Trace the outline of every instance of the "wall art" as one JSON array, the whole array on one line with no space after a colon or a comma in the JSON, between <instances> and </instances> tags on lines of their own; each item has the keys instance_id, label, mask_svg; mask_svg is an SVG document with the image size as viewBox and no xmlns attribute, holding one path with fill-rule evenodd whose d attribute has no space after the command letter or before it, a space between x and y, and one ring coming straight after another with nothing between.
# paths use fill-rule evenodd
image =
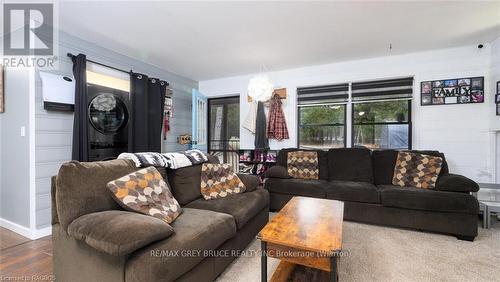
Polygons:
<instances>
[{"instance_id":1,"label":"wall art","mask_svg":"<svg viewBox=\"0 0 500 282\"><path fill-rule=\"evenodd\" d=\"M469 77L467 78L446 79L442 80L426 81L421 82L421 106L434 105L465 104L474 103L484 103L484 77Z\"/></svg>"}]
</instances>

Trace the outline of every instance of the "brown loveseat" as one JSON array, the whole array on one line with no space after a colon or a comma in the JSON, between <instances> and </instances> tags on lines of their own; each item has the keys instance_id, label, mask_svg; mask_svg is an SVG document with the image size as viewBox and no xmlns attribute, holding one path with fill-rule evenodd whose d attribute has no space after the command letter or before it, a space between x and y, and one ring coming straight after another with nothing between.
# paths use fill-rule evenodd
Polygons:
<instances>
[{"instance_id":1,"label":"brown loveseat","mask_svg":"<svg viewBox=\"0 0 500 282\"><path fill-rule=\"evenodd\" d=\"M52 194L52 217L54 275L58 281L135 281L140 282L155 281L213 281L252 240L255 236L268 221L269 195L266 190L258 188L258 178L248 175L239 175L246 187L247 192L220 199L207 201L201 198L200 190L200 165L170 171L160 170L165 179L169 182L174 196L183 208L183 213L170 225L156 218L136 213L125 211L114 201L106 187L107 182L137 170L131 160L113 160L100 162L82 163L74 161L62 165L57 177L53 177Z\"/></svg>"}]
</instances>

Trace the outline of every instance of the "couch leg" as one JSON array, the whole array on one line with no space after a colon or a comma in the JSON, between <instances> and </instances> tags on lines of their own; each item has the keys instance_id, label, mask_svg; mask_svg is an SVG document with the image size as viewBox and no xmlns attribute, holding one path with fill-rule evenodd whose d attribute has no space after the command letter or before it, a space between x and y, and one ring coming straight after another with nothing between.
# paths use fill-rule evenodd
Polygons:
<instances>
[{"instance_id":1,"label":"couch leg","mask_svg":"<svg viewBox=\"0 0 500 282\"><path fill-rule=\"evenodd\" d=\"M473 236L458 235L455 237L459 240L470 241L470 242L474 241L475 237Z\"/></svg>"}]
</instances>

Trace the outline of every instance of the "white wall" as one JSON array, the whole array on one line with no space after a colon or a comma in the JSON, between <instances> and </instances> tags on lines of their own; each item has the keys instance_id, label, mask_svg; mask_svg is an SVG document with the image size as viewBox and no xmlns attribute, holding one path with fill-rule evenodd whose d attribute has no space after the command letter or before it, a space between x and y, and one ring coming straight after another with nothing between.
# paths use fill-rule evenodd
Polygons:
<instances>
[{"instance_id":1,"label":"white wall","mask_svg":"<svg viewBox=\"0 0 500 282\"><path fill-rule=\"evenodd\" d=\"M491 62L490 67L491 85L492 93L496 92L496 82L500 80L500 37L491 43ZM493 107L491 118L492 116L491 123L492 128L500 129L500 116L496 116L495 109Z\"/></svg>"},{"instance_id":2,"label":"white wall","mask_svg":"<svg viewBox=\"0 0 500 282\"><path fill-rule=\"evenodd\" d=\"M500 183L500 116L496 116L496 109L494 108L490 110L491 112L490 127L492 130L490 139L492 143L492 150L496 159L495 165L496 179L496 183ZM490 78L491 76L490 85L493 94L496 92L496 82L500 80L500 38L499 38L492 42L491 47Z\"/></svg>"},{"instance_id":3,"label":"white wall","mask_svg":"<svg viewBox=\"0 0 500 282\"><path fill-rule=\"evenodd\" d=\"M493 161L490 143L490 119L493 97L489 78L491 55L491 47L487 45L481 51L475 46L457 48L345 62L306 67L268 73L278 87L286 87L288 91L288 98L283 104L291 139L280 142L274 140L270 142L271 149L276 149L296 146L297 126L296 87L409 76L415 77L413 112L413 149L436 149L445 153L452 172L462 174L482 182L493 181ZM485 103L477 104L432 106L420 107L420 82L426 80L444 79L471 76L485 76ZM252 75L245 75L199 82L200 91L209 96L219 96L240 94L240 121L243 121L248 111L246 97L248 81ZM248 149L253 148L254 136L244 129L240 129L241 148ZM350 140L350 124L348 128L347 140Z\"/></svg>"},{"instance_id":4,"label":"white wall","mask_svg":"<svg viewBox=\"0 0 500 282\"><path fill-rule=\"evenodd\" d=\"M29 69L5 68L4 78L5 108L5 113L0 113L2 122L0 137L1 149L0 161L1 165L0 194L0 225L9 227L18 230L29 230L31 226L30 189L30 182L32 178L29 166L30 158L30 116L29 111L31 94L29 78L32 73ZM25 136L21 136L21 127L25 127Z\"/></svg>"}]
</instances>

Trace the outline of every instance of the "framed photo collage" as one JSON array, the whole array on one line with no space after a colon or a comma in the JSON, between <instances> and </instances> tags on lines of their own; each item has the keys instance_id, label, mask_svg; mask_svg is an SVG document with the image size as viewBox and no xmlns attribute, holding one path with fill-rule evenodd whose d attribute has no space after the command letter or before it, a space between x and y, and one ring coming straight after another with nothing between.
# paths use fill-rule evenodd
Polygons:
<instances>
[{"instance_id":1,"label":"framed photo collage","mask_svg":"<svg viewBox=\"0 0 500 282\"><path fill-rule=\"evenodd\" d=\"M480 103L484 103L484 77L470 77L466 78L448 79L443 80L425 81L421 82L421 106L434 105L461 104Z\"/></svg>"}]
</instances>

